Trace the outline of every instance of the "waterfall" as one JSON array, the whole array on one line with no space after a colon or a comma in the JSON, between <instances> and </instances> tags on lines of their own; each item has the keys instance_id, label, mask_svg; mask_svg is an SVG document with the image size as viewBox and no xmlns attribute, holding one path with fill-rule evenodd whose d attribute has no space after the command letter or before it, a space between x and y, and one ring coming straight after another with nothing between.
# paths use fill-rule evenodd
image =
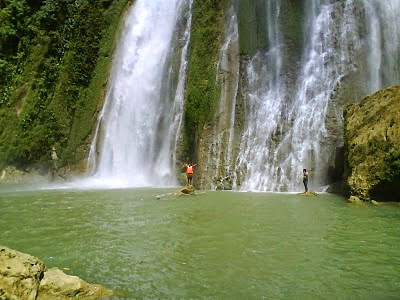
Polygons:
<instances>
[{"instance_id":1,"label":"waterfall","mask_svg":"<svg viewBox=\"0 0 400 300\"><path fill-rule=\"evenodd\" d=\"M400 24L399 20L400 10L400 0L387 0L383 1L375 0L366 0L365 5L368 28L368 49L370 54L368 58L369 66L368 70L369 74L368 81L368 92L371 93L388 86L400 82Z\"/></svg>"},{"instance_id":2,"label":"waterfall","mask_svg":"<svg viewBox=\"0 0 400 300\"><path fill-rule=\"evenodd\" d=\"M282 53L281 49L283 41L279 23L281 6L279 1L269 1L267 4L267 15L268 37L270 48L265 52L258 52L250 62L247 68L248 80L247 108L248 114L246 117L246 126L240 147L240 152L238 158L237 168L247 171L245 179L241 188L248 190L271 190L272 188L266 184L273 183L268 179L271 175L272 168L267 166L274 163L267 158L273 157L273 149L269 144L282 123L282 115L283 105L286 98L283 83L280 79L282 70Z\"/></svg>"},{"instance_id":3,"label":"waterfall","mask_svg":"<svg viewBox=\"0 0 400 300\"><path fill-rule=\"evenodd\" d=\"M182 118L188 47L190 37L191 15L191 1L183 0L172 0L168 1L158 0L137 0L128 14L115 57L104 105L99 117L98 124L89 154L89 166L92 172L92 177L108 185L121 186L150 186L171 185L176 183L175 167L176 149ZM187 15L182 17L185 10Z\"/></svg>"},{"instance_id":4,"label":"waterfall","mask_svg":"<svg viewBox=\"0 0 400 300\"><path fill-rule=\"evenodd\" d=\"M304 44L301 50L301 66L298 73L289 75L296 80L293 88L288 83L288 70L283 70L284 51L290 44L282 29L283 21L281 17L283 0L272 0L267 3L268 49L259 51L247 64L245 85L246 115L246 122L236 162L236 181L241 190L276 191L295 191L301 189L301 172L304 167L311 171L311 183L316 187L328 184L328 162L336 148L342 145L342 111L345 104L354 101L367 94L400 81L399 43L400 39L400 24L397 19L400 14L400 0L345 0L339 1L309 0L303 1L306 18L304 22Z\"/></svg>"}]
</instances>

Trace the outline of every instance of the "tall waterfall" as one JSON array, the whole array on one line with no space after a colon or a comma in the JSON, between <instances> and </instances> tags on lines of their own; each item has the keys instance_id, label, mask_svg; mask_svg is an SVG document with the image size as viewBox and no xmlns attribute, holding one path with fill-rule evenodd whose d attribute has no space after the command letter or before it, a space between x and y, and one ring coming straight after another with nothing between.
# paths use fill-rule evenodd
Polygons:
<instances>
[{"instance_id":1,"label":"tall waterfall","mask_svg":"<svg viewBox=\"0 0 400 300\"><path fill-rule=\"evenodd\" d=\"M293 87L288 84L288 70L283 70L284 49L288 46L289 41L282 31L283 18L281 16L284 0L271 0L267 2L268 49L260 51L247 63L245 92L246 110L246 122L236 162L236 181L240 189L247 190L274 191L295 191L301 189L302 168L308 168L311 172L310 178L314 188L328 183L328 162L337 147L342 146L342 117L345 104L391 84L400 83L400 0L343 0L339 1L321 0L304 0L304 43L301 53L301 66L296 74L289 74L291 78L295 78Z\"/></svg>"},{"instance_id":2,"label":"tall waterfall","mask_svg":"<svg viewBox=\"0 0 400 300\"><path fill-rule=\"evenodd\" d=\"M137 0L126 18L125 24L115 58L104 106L99 116L98 126L90 149L89 163L93 176L106 184L118 186L141 186L170 185L175 183L175 154L182 118L188 47L190 37L191 15L190 9L191 5L188 0L151 0L153 1Z\"/></svg>"}]
</instances>

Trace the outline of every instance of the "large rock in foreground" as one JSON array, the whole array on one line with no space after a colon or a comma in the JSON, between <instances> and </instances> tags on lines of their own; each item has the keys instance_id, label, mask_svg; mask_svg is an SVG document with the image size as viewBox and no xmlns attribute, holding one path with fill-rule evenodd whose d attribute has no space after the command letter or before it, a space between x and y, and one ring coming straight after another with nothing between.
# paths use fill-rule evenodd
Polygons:
<instances>
[{"instance_id":1,"label":"large rock in foreground","mask_svg":"<svg viewBox=\"0 0 400 300\"><path fill-rule=\"evenodd\" d=\"M28 300L63 299L98 299L104 296L111 295L110 291L99 285L88 284L76 276L69 276L57 268L47 269L43 262L35 257L1 246L0 247L0 299L24 299Z\"/></svg>"},{"instance_id":2,"label":"large rock in foreground","mask_svg":"<svg viewBox=\"0 0 400 300\"><path fill-rule=\"evenodd\" d=\"M43 278L46 267L40 260L30 255L22 253L0 246L0 299L24 299L28 300L32 299L36 299L41 279Z\"/></svg>"},{"instance_id":3,"label":"large rock in foreground","mask_svg":"<svg viewBox=\"0 0 400 300\"><path fill-rule=\"evenodd\" d=\"M71 276L66 274L57 268L53 268L48 270L44 274L44 278L41 280L39 288L39 294L37 300L56 299L95 299L108 294L107 290L103 287L99 285L89 284L82 280L76 276Z\"/></svg>"},{"instance_id":4,"label":"large rock in foreground","mask_svg":"<svg viewBox=\"0 0 400 300\"><path fill-rule=\"evenodd\" d=\"M347 182L351 195L356 196L365 201L373 199L391 201L400 201L400 190L397 185L400 179L400 86L387 88L365 98L359 103L351 105L347 110L345 114L345 153L349 169Z\"/></svg>"}]
</instances>

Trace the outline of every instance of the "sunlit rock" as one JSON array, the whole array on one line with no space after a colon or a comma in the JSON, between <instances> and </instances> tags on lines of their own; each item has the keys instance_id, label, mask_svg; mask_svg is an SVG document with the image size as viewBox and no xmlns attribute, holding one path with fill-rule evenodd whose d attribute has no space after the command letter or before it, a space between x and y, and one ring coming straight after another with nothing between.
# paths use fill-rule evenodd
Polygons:
<instances>
[{"instance_id":1,"label":"sunlit rock","mask_svg":"<svg viewBox=\"0 0 400 300\"><path fill-rule=\"evenodd\" d=\"M188 185L175 193L178 195L193 195L195 194L195 190L193 186L192 185Z\"/></svg>"},{"instance_id":2,"label":"sunlit rock","mask_svg":"<svg viewBox=\"0 0 400 300\"><path fill-rule=\"evenodd\" d=\"M23 253L1 246L0 247L0 299L20 299L33 300L37 297L40 280L42 279L47 268L45 266L40 260L28 254Z\"/></svg>"},{"instance_id":3,"label":"sunlit rock","mask_svg":"<svg viewBox=\"0 0 400 300\"><path fill-rule=\"evenodd\" d=\"M110 291L99 285L95 285L87 283L76 276L67 275L57 268L47 269L43 262L37 258L30 255L13 250L6 247L0 246L0 299L22 299L26 300L67 299L97 299L101 297L111 295Z\"/></svg>"},{"instance_id":4,"label":"sunlit rock","mask_svg":"<svg viewBox=\"0 0 400 300\"><path fill-rule=\"evenodd\" d=\"M64 273L58 268L53 268L46 271L43 278L40 283L39 290L39 294L37 300L56 299L96 299L109 294L109 291L100 285L90 284L87 283L76 276L71 276Z\"/></svg>"},{"instance_id":5,"label":"sunlit rock","mask_svg":"<svg viewBox=\"0 0 400 300\"><path fill-rule=\"evenodd\" d=\"M347 182L351 194L358 197L362 200L368 201L372 198L377 200L392 201L400 201L400 191L398 184L400 176L400 86L395 86L380 91L363 99L360 103L352 105L347 109L345 117L345 151L349 169L349 175Z\"/></svg>"},{"instance_id":6,"label":"sunlit rock","mask_svg":"<svg viewBox=\"0 0 400 300\"><path fill-rule=\"evenodd\" d=\"M350 196L348 200L347 201L348 203L355 204L362 204L362 201L360 200L361 199L355 196Z\"/></svg>"}]
</instances>

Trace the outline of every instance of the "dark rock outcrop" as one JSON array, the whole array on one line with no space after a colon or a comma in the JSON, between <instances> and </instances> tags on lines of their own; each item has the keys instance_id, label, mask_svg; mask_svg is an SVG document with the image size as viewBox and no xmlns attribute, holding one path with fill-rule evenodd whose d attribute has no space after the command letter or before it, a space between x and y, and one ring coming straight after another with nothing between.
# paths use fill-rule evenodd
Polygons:
<instances>
[{"instance_id":1,"label":"dark rock outcrop","mask_svg":"<svg viewBox=\"0 0 400 300\"><path fill-rule=\"evenodd\" d=\"M6 247L0 246L0 299L22 299L26 300L65 299L97 299L112 294L109 290L99 285L94 285L87 283L76 276L67 275L57 268L47 269L44 263L37 258L30 255L13 250Z\"/></svg>"}]
</instances>

